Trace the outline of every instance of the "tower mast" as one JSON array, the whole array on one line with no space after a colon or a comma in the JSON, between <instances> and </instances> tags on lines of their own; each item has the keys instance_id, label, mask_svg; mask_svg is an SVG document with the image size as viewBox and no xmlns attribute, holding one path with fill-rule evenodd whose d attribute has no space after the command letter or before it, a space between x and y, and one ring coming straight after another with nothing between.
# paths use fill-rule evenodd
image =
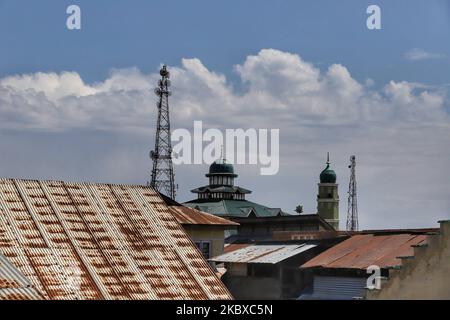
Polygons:
<instances>
[{"instance_id":1,"label":"tower mast","mask_svg":"<svg viewBox=\"0 0 450 320\"><path fill-rule=\"evenodd\" d=\"M159 192L175 200L175 190L174 175L172 159L172 154L171 137L169 111L169 103L168 98L171 94L169 89L170 85L170 75L165 64L160 70L161 79L158 81L158 85L155 89L155 93L159 98L157 105L158 110L156 136L155 141L155 146L154 150L150 152L150 156L153 161L153 168L151 174L151 179L150 186Z\"/></svg>"},{"instance_id":2,"label":"tower mast","mask_svg":"<svg viewBox=\"0 0 450 320\"><path fill-rule=\"evenodd\" d=\"M356 158L353 154L350 158L350 163L349 167L351 172L350 177L348 196L348 200L347 223L347 231L358 231L359 226L358 225L358 220L357 197L356 175L355 171L356 163Z\"/></svg>"}]
</instances>

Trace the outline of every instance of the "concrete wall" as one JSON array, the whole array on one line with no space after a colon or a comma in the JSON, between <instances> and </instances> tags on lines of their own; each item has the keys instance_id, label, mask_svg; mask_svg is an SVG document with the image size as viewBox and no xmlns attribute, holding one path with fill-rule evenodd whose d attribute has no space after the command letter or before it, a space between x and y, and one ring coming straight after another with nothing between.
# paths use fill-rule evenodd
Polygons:
<instances>
[{"instance_id":1,"label":"concrete wall","mask_svg":"<svg viewBox=\"0 0 450 320\"><path fill-rule=\"evenodd\" d=\"M277 278L262 277L254 278L256 277L234 276L226 276L226 273L222 280L232 294L235 299L268 299L272 300L281 298L281 287L280 280Z\"/></svg>"},{"instance_id":2,"label":"concrete wall","mask_svg":"<svg viewBox=\"0 0 450 320\"><path fill-rule=\"evenodd\" d=\"M305 259L302 254L298 256L288 259L278 264L258 264L236 263L230 263L226 264L227 271L221 279L236 299L296 299L307 285L312 284L312 274L297 267L303 263Z\"/></svg>"},{"instance_id":3,"label":"concrete wall","mask_svg":"<svg viewBox=\"0 0 450 320\"><path fill-rule=\"evenodd\" d=\"M222 227L207 226L187 225L182 225L188 235L194 242L199 241L211 241L212 250L211 257L214 257L222 254L224 247L224 228Z\"/></svg>"},{"instance_id":4,"label":"concrete wall","mask_svg":"<svg viewBox=\"0 0 450 320\"><path fill-rule=\"evenodd\" d=\"M381 290L375 290L368 292L367 299L450 299L450 221L441 222L440 235L429 236L428 246L414 247L414 258L403 259L401 269L391 271L388 280L382 283Z\"/></svg>"},{"instance_id":5,"label":"concrete wall","mask_svg":"<svg viewBox=\"0 0 450 320\"><path fill-rule=\"evenodd\" d=\"M318 183L317 210L318 213L323 219L329 223L337 230L339 229L339 203L338 184L326 183Z\"/></svg>"}]
</instances>

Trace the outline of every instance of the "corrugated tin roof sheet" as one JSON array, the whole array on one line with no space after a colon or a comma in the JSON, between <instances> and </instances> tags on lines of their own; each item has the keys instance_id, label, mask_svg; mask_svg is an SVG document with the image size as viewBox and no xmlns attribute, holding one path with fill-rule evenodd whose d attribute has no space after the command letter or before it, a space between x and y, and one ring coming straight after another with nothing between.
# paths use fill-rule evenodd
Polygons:
<instances>
[{"instance_id":1,"label":"corrugated tin roof sheet","mask_svg":"<svg viewBox=\"0 0 450 320\"><path fill-rule=\"evenodd\" d=\"M141 186L80 183L70 183L58 181L39 181L0 179L0 251L28 280L45 299L230 299L230 295L171 213L168 207L154 190Z\"/></svg>"},{"instance_id":2,"label":"corrugated tin roof sheet","mask_svg":"<svg viewBox=\"0 0 450 320\"><path fill-rule=\"evenodd\" d=\"M413 256L413 249L411 246L419 244L426 241L427 235L407 234L377 235L368 234L352 236L348 239L321 253L301 266L303 268L313 268L317 267L326 268L365 269L372 265L376 265L382 268L388 268L401 265L401 260L397 257L409 256Z\"/></svg>"},{"instance_id":3,"label":"corrugated tin roof sheet","mask_svg":"<svg viewBox=\"0 0 450 320\"><path fill-rule=\"evenodd\" d=\"M223 218L197 210L193 208L189 208L181 205L179 206L169 206L172 213L179 223L183 225L208 225L223 226L234 227L239 225L239 224Z\"/></svg>"},{"instance_id":4,"label":"corrugated tin roof sheet","mask_svg":"<svg viewBox=\"0 0 450 320\"><path fill-rule=\"evenodd\" d=\"M344 300L363 299L366 295L367 278L363 277L345 277L341 276L337 277L331 276L321 276L315 275L313 281L313 291L310 293L304 293L300 295L299 300Z\"/></svg>"},{"instance_id":5,"label":"corrugated tin roof sheet","mask_svg":"<svg viewBox=\"0 0 450 320\"><path fill-rule=\"evenodd\" d=\"M183 225L205 225L228 226L238 226L239 224L230 220L216 216L212 214L201 211L194 208L188 207L183 205L168 197L163 194L160 194L161 197L171 210L171 211L179 223Z\"/></svg>"},{"instance_id":6,"label":"corrugated tin roof sheet","mask_svg":"<svg viewBox=\"0 0 450 320\"><path fill-rule=\"evenodd\" d=\"M212 261L217 262L240 263L254 263L275 264L315 247L317 245L309 244L300 244L296 245L253 245L238 249L210 259Z\"/></svg>"},{"instance_id":7,"label":"corrugated tin roof sheet","mask_svg":"<svg viewBox=\"0 0 450 320\"><path fill-rule=\"evenodd\" d=\"M40 294L17 268L15 268L0 252L0 300L39 300L43 298Z\"/></svg>"},{"instance_id":8,"label":"corrugated tin roof sheet","mask_svg":"<svg viewBox=\"0 0 450 320\"><path fill-rule=\"evenodd\" d=\"M250 244L246 243L242 244L230 243L232 244L225 244L224 248L223 253L227 253L243 248L244 248L249 246L253 244Z\"/></svg>"}]
</instances>

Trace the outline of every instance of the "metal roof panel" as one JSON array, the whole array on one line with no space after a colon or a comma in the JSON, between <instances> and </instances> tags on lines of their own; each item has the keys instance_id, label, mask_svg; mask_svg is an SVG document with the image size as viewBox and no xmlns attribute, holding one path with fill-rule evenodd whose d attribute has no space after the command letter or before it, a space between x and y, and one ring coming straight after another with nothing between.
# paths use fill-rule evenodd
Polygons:
<instances>
[{"instance_id":1,"label":"metal roof panel","mask_svg":"<svg viewBox=\"0 0 450 320\"><path fill-rule=\"evenodd\" d=\"M141 186L85 183L70 183L59 181L39 181L0 179L0 252L9 263L14 266L44 299L230 299L231 295L216 276L192 241L188 237L170 209L153 189ZM2 288L0 298L12 298L11 292L14 288ZM19 298L31 290L20 288L14 298Z\"/></svg>"},{"instance_id":2,"label":"metal roof panel","mask_svg":"<svg viewBox=\"0 0 450 320\"><path fill-rule=\"evenodd\" d=\"M241 248L210 259L212 261L217 262L240 263L254 263L275 264L315 247L317 246L313 244L300 244L296 245L252 245Z\"/></svg>"},{"instance_id":3,"label":"metal roof panel","mask_svg":"<svg viewBox=\"0 0 450 320\"><path fill-rule=\"evenodd\" d=\"M406 234L399 234L379 235L365 234L355 235L325 251L302 265L301 268L315 268L319 267L324 268L361 269L365 269L372 265L377 265L382 268L386 268L401 265L401 260L397 258L400 256L409 256L413 254L412 246L426 241L426 235Z\"/></svg>"},{"instance_id":4,"label":"metal roof panel","mask_svg":"<svg viewBox=\"0 0 450 320\"><path fill-rule=\"evenodd\" d=\"M23 274L7 260L5 256L0 253L0 300L4 299L13 300L40 300L44 297L37 291Z\"/></svg>"}]
</instances>

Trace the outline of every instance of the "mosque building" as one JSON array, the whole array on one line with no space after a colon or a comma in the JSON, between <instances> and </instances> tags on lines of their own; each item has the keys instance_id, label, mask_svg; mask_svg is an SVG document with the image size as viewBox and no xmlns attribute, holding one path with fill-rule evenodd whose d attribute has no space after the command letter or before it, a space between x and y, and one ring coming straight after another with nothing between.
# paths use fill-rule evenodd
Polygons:
<instances>
[{"instance_id":1,"label":"mosque building","mask_svg":"<svg viewBox=\"0 0 450 320\"><path fill-rule=\"evenodd\" d=\"M259 239L270 237L274 231L304 231L337 230L339 222L339 207L338 186L336 182L336 174L330 167L329 158L326 167L320 175L319 192L317 197L318 209L318 214L290 214L285 212L280 208L274 208L250 201L246 198L252 191L242 187L235 185L235 179L239 176L235 173L233 165L222 158L212 163L206 176L210 184L190 190L197 195L197 199L189 201L183 205L231 220L240 224L237 230L237 236L246 238Z\"/></svg>"}]
</instances>

